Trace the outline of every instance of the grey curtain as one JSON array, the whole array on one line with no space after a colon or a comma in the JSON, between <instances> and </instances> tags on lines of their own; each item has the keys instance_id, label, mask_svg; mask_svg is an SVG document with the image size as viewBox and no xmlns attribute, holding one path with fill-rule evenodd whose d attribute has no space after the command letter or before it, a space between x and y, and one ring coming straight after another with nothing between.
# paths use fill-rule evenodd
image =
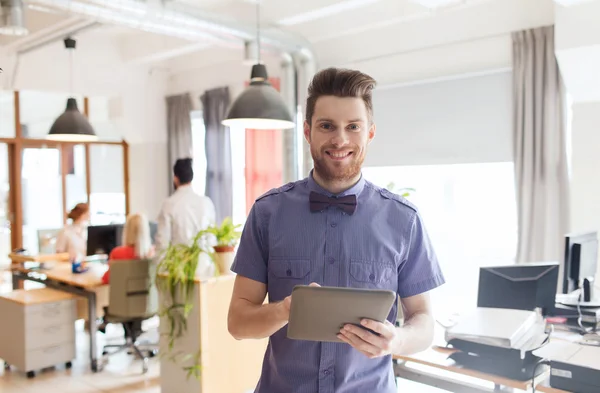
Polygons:
<instances>
[{"instance_id":1,"label":"grey curtain","mask_svg":"<svg viewBox=\"0 0 600 393\"><path fill-rule=\"evenodd\" d=\"M568 175L566 149L565 101L561 77L554 51L554 28L550 26L513 33L513 95L514 104L513 123L515 176L516 182L519 232L518 239L517 263L562 260L563 240L569 225Z\"/></svg>"},{"instance_id":2,"label":"grey curtain","mask_svg":"<svg viewBox=\"0 0 600 393\"><path fill-rule=\"evenodd\" d=\"M221 122L225 117L230 104L230 96L228 87L223 87L206 91L200 98L203 106L203 113L206 135L205 144L207 165L206 182L206 195L211 198L215 206L217 223L221 222L226 217L233 215L232 165L229 127L222 126Z\"/></svg>"},{"instance_id":3,"label":"grey curtain","mask_svg":"<svg viewBox=\"0 0 600 393\"><path fill-rule=\"evenodd\" d=\"M190 112L193 110L192 101L188 92L184 94L171 96L166 97L167 107L168 139L169 180L169 188L172 194L174 189L173 184L173 166L178 158L188 158L192 157L193 148Z\"/></svg>"}]
</instances>

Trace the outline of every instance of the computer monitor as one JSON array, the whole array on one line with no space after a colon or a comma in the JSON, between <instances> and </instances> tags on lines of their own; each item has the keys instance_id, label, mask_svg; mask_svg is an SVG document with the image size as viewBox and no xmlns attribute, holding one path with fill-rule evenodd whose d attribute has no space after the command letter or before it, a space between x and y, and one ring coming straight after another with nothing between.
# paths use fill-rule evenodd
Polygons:
<instances>
[{"instance_id":1,"label":"computer monitor","mask_svg":"<svg viewBox=\"0 0 600 393\"><path fill-rule=\"evenodd\" d=\"M598 247L598 236L596 231L577 234L570 234L565 237L565 251L563 264L564 268L562 287L562 293L569 294L583 287L583 283L585 279L594 279L597 271Z\"/></svg>"},{"instance_id":2,"label":"computer monitor","mask_svg":"<svg viewBox=\"0 0 600 393\"><path fill-rule=\"evenodd\" d=\"M108 254L117 246L121 245L122 239L123 224L110 224L112 225L90 226L88 227L87 236L87 255Z\"/></svg>"},{"instance_id":3,"label":"computer monitor","mask_svg":"<svg viewBox=\"0 0 600 393\"><path fill-rule=\"evenodd\" d=\"M494 267L480 267L477 307L501 308L533 311L537 308L541 308L544 315L546 315L554 310L558 282L559 262L541 263L518 264Z\"/></svg>"}]
</instances>

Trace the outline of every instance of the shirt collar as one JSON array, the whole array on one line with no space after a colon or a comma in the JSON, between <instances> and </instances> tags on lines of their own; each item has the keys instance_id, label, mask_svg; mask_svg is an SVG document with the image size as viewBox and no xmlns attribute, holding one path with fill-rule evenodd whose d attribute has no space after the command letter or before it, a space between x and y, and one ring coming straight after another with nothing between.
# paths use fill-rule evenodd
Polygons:
<instances>
[{"instance_id":1,"label":"shirt collar","mask_svg":"<svg viewBox=\"0 0 600 393\"><path fill-rule=\"evenodd\" d=\"M365 180L362 172L358 182L348 189L338 194L334 194L326 190L322 187L314 180L313 175L314 168L310 173L308 177L308 187L310 191L314 191L321 194L331 197L333 196L337 197L341 197L349 195L355 195L358 197L364 188L365 184Z\"/></svg>"}]
</instances>

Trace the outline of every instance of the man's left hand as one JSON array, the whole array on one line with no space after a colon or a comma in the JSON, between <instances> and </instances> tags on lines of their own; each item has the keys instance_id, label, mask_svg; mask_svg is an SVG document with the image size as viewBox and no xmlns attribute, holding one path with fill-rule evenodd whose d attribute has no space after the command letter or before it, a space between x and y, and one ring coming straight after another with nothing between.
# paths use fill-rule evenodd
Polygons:
<instances>
[{"instance_id":1,"label":"man's left hand","mask_svg":"<svg viewBox=\"0 0 600 393\"><path fill-rule=\"evenodd\" d=\"M399 330L391 323L387 320L383 323L367 319L362 319L361 324L363 327L347 324L341 329L338 338L345 342L364 354L369 358L375 358L385 356L393 353L394 348L398 347L401 340ZM379 334L377 335L363 328L367 328Z\"/></svg>"}]
</instances>

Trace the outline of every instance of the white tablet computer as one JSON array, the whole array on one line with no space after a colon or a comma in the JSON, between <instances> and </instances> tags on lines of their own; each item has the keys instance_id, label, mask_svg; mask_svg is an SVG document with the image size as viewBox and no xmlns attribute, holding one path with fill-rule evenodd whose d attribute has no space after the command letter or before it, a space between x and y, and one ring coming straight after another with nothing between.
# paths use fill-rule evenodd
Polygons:
<instances>
[{"instance_id":1,"label":"white tablet computer","mask_svg":"<svg viewBox=\"0 0 600 393\"><path fill-rule=\"evenodd\" d=\"M388 290L358 289L354 288L322 287L298 285L292 290L289 322L287 328L287 337L291 339L327 342L342 342L337 336L344 324L353 324L361 327L360 322L363 318L384 322L388 316L397 297L395 292Z\"/></svg>"}]
</instances>

